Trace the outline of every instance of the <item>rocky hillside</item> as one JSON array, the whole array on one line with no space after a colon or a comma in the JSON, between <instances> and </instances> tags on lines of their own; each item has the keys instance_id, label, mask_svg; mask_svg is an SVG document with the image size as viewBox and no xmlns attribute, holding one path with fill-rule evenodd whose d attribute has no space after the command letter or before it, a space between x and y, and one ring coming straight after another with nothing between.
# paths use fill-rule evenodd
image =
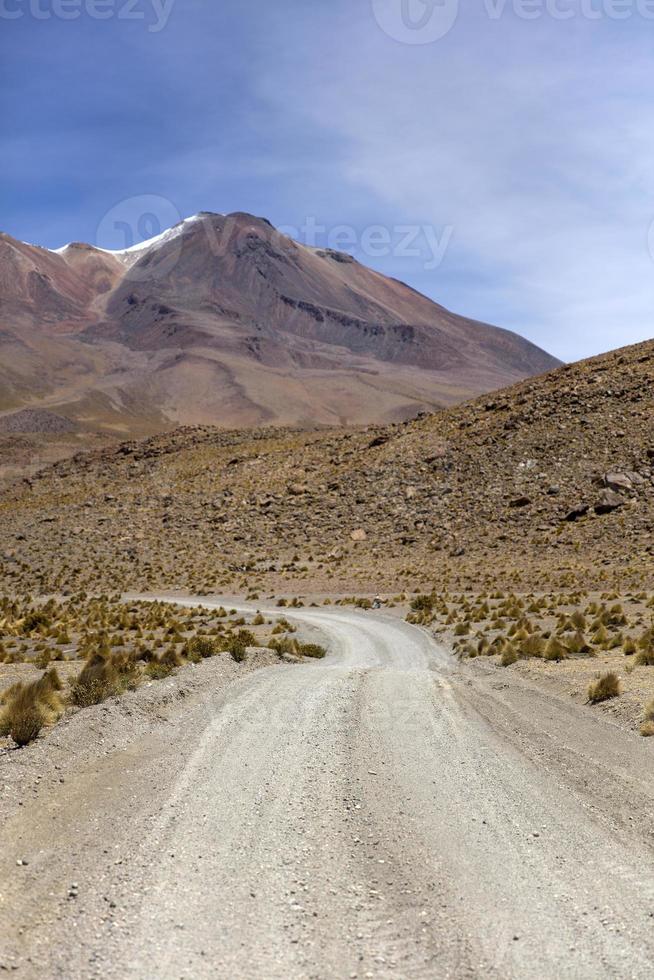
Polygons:
<instances>
[{"instance_id":1,"label":"rocky hillside","mask_svg":"<svg viewBox=\"0 0 654 980\"><path fill-rule=\"evenodd\" d=\"M243 427L265 424L326 425L398 421L550 369L557 361L516 334L457 316L403 284L376 273L342 252L305 247L276 231L268 221L245 214L220 215L204 213L187 220L157 238L121 252L110 252L77 242L52 252L0 235L0 413L21 408L45 407L78 423L82 429L139 437L188 423Z\"/></svg>"},{"instance_id":2,"label":"rocky hillside","mask_svg":"<svg viewBox=\"0 0 654 980\"><path fill-rule=\"evenodd\" d=\"M293 591L346 589L375 591L433 584L474 587L497 584L524 589L609 586L652 587L654 567L654 443L651 436L654 407L654 341L556 371L445 412L386 427L305 432L290 429L223 432L207 427L191 428L60 463L33 480L4 493L0 501L2 588L52 591L75 587L141 589L157 586L215 589L240 584Z\"/></svg>"}]
</instances>

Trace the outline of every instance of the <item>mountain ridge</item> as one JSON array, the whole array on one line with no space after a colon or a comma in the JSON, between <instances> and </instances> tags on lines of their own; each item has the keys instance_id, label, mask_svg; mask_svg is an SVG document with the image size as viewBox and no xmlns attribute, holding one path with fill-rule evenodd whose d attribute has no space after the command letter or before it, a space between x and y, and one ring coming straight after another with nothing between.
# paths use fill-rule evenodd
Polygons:
<instances>
[{"instance_id":1,"label":"mountain ridge","mask_svg":"<svg viewBox=\"0 0 654 980\"><path fill-rule=\"evenodd\" d=\"M514 333L457 316L405 284L368 268L346 253L305 246L280 233L266 220L239 211L227 216L202 211L150 240L116 252L77 242L50 250L0 235L0 348L4 349L0 377L5 394L0 411L44 407L96 430L143 434L179 424L213 423L229 427L267 423L336 425L394 421L451 404L557 366L560 362Z\"/></svg>"}]
</instances>

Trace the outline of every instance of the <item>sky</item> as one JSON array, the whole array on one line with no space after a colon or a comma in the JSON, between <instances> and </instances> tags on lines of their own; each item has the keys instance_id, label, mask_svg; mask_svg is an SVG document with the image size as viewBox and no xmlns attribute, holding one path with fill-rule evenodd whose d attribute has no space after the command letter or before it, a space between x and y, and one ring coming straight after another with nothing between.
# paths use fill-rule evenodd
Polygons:
<instances>
[{"instance_id":1,"label":"sky","mask_svg":"<svg viewBox=\"0 0 654 980\"><path fill-rule=\"evenodd\" d=\"M248 211L265 217L301 240L351 251L363 262L410 284L456 312L517 331L563 359L573 360L654 336L654 0L240 0L0 0L0 228L19 239L50 247L81 240L107 247L126 247L200 211Z\"/></svg>"}]
</instances>

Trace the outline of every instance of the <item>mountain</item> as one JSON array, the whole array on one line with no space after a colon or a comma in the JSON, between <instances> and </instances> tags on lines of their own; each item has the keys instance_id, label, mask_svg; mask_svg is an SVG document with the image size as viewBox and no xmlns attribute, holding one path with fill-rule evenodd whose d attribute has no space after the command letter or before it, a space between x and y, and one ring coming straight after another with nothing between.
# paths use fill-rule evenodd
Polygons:
<instances>
[{"instance_id":1,"label":"mountain","mask_svg":"<svg viewBox=\"0 0 654 980\"><path fill-rule=\"evenodd\" d=\"M370 270L345 253L306 247L279 233L267 220L240 213L224 216L203 212L145 243L116 253L75 242L53 252L0 235L0 411L40 408L51 410L88 429L139 436L181 423L214 423L225 426L345 424L400 420L545 371L559 362L516 334L457 316L403 284Z\"/></svg>"},{"instance_id":2,"label":"mountain","mask_svg":"<svg viewBox=\"0 0 654 980\"><path fill-rule=\"evenodd\" d=\"M218 591L238 587L244 576L259 593L345 592L349 595L416 587L481 591L650 590L654 574L654 444L651 421L654 411L654 341L557 370L471 402L410 421L383 426L307 431L275 428L227 431L212 427L190 427L82 455L44 470L29 483L18 484L0 494L0 537L13 552L0 563L1 587L10 592L30 591L40 583L44 593L58 593L62 587L122 591L162 588Z\"/></svg>"}]
</instances>

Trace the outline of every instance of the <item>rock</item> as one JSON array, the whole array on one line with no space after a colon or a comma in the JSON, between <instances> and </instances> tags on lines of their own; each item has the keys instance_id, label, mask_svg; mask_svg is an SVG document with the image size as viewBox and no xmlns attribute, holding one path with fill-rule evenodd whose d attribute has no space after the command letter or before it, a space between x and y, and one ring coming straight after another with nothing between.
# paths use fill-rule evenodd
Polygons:
<instances>
[{"instance_id":1,"label":"rock","mask_svg":"<svg viewBox=\"0 0 654 980\"><path fill-rule=\"evenodd\" d=\"M556 496L560 494L560 487L557 485L553 485L549 487L547 491L547 495L552 496Z\"/></svg>"},{"instance_id":2,"label":"rock","mask_svg":"<svg viewBox=\"0 0 654 980\"><path fill-rule=\"evenodd\" d=\"M604 475L604 485L609 489L617 492L620 491L629 491L634 487L630 476L625 473L619 472L609 472Z\"/></svg>"},{"instance_id":3,"label":"rock","mask_svg":"<svg viewBox=\"0 0 654 980\"><path fill-rule=\"evenodd\" d=\"M587 515L590 509L590 505L579 505L571 510L565 517L565 521L569 522L573 522Z\"/></svg>"},{"instance_id":4,"label":"rock","mask_svg":"<svg viewBox=\"0 0 654 980\"><path fill-rule=\"evenodd\" d=\"M357 542L366 541L367 537L365 530L361 529L357 529L352 531L350 536L353 541Z\"/></svg>"},{"instance_id":5,"label":"rock","mask_svg":"<svg viewBox=\"0 0 654 980\"><path fill-rule=\"evenodd\" d=\"M604 489L600 495L599 499L594 508L597 515L602 515L610 513L623 506L625 502L623 498L617 493L610 489Z\"/></svg>"},{"instance_id":6,"label":"rock","mask_svg":"<svg viewBox=\"0 0 654 980\"><path fill-rule=\"evenodd\" d=\"M520 496L509 501L509 507L514 508L521 508L525 507L530 506L532 502L530 498L526 496Z\"/></svg>"}]
</instances>

